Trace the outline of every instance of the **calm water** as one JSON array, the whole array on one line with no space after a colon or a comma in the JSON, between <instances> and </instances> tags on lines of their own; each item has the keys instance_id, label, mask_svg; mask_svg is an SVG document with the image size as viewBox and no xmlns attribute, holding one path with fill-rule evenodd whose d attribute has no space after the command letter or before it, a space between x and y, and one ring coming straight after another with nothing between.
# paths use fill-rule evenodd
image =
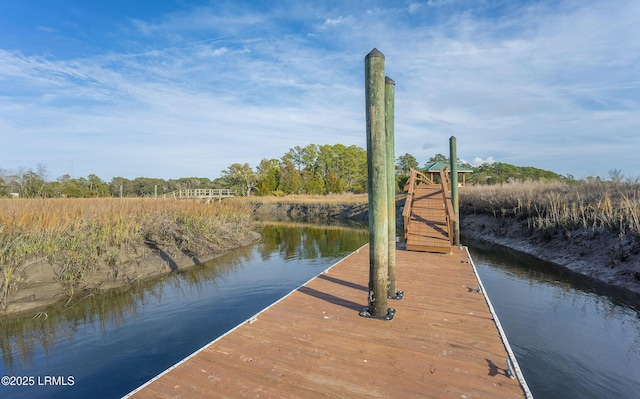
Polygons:
<instances>
[{"instance_id":1,"label":"calm water","mask_svg":"<svg viewBox=\"0 0 640 399\"><path fill-rule=\"evenodd\" d=\"M47 316L2 320L0 346L3 358L0 376L33 377L34 387L0 387L0 398L119 398L296 288L366 242L368 238L366 230L337 227L267 225L262 242L236 251L183 273L170 275L127 291L80 299L69 306L48 310ZM490 247L473 245L471 253L535 398L638 398L640 390L640 317L637 309L640 300L637 296L603 287L569 273L558 273L551 266ZM57 377L56 383L74 381L72 386L46 386L47 377Z\"/></svg>"},{"instance_id":2,"label":"calm water","mask_svg":"<svg viewBox=\"0 0 640 399\"><path fill-rule=\"evenodd\" d=\"M66 308L50 310L46 321L43 317L3 321L0 343L3 359L0 376L17 376L34 386L0 387L0 398L119 398L214 339L266 307L367 242L367 231L333 227L310 228L301 227L267 226L261 243L238 250L181 274L174 274L131 291L86 298ZM74 385L60 386L45 385L48 377L62 377L56 381Z\"/></svg>"},{"instance_id":3,"label":"calm water","mask_svg":"<svg viewBox=\"0 0 640 399\"><path fill-rule=\"evenodd\" d=\"M530 388L536 399L555 398L598 398L640 398L640 302L640 296L621 290L615 290L569 272L559 272L553 267L526 256L516 256L512 253L489 246L478 246L469 248L482 280L506 333Z\"/></svg>"}]
</instances>

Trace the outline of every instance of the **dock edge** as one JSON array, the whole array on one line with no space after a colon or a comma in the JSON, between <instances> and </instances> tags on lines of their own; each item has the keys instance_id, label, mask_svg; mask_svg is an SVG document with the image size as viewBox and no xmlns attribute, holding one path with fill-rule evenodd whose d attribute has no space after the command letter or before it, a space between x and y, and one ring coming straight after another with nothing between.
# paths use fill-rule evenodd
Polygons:
<instances>
[{"instance_id":1,"label":"dock edge","mask_svg":"<svg viewBox=\"0 0 640 399\"><path fill-rule=\"evenodd\" d=\"M195 356L216 342L220 340L245 324L249 323L250 324L257 320L261 314L297 291L319 276L327 273L332 268L344 261L352 255L357 253L370 243L367 243L338 260L327 268L303 283L276 301L240 323L234 327L218 337L206 344L178 362L166 369L135 389L125 395L120 399L128 399L144 388L187 361Z\"/></svg>"},{"instance_id":2,"label":"dock edge","mask_svg":"<svg viewBox=\"0 0 640 399\"><path fill-rule=\"evenodd\" d=\"M468 247L465 247L469 261L472 266L474 272L479 285L479 289L481 290L500 335L502 341L509 356L509 360L513 367L516 376L525 394L527 399L534 399L522 372L515 355L510 345L507 337L504 331L486 290L478 273L474 262L469 251Z\"/></svg>"}]
</instances>

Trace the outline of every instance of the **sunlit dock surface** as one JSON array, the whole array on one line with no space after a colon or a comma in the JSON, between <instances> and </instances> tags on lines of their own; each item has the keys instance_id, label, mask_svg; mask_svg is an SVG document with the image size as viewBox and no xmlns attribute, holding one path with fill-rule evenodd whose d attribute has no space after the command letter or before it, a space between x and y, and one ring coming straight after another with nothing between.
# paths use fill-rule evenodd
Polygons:
<instances>
[{"instance_id":1,"label":"sunlit dock surface","mask_svg":"<svg viewBox=\"0 0 640 399\"><path fill-rule=\"evenodd\" d=\"M521 398L530 396L523 378L509 378L507 370L508 346L504 344L484 295L478 291L479 283L466 250L455 247L451 255L397 250L397 288L405 292L403 300L389 300L389 306L397 310L393 321L384 321L360 317L359 312L367 303L367 287L369 272L369 247L365 246L257 315L206 346L128 395L134 398L432 398Z\"/></svg>"}]
</instances>

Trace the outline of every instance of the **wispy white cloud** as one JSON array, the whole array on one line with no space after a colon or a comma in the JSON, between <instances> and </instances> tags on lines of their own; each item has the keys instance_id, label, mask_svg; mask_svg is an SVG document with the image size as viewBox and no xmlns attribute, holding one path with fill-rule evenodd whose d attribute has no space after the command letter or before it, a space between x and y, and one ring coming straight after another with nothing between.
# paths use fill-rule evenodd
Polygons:
<instances>
[{"instance_id":1,"label":"wispy white cloud","mask_svg":"<svg viewBox=\"0 0 640 399\"><path fill-rule=\"evenodd\" d=\"M323 27L327 27L332 26L347 24L351 22L353 22L353 18L348 17L339 16L335 18L326 18L323 24Z\"/></svg>"},{"instance_id":2,"label":"wispy white cloud","mask_svg":"<svg viewBox=\"0 0 640 399\"><path fill-rule=\"evenodd\" d=\"M51 27L45 26L37 26L37 29L44 32L51 33L56 33L57 31L57 29Z\"/></svg>"},{"instance_id":3,"label":"wispy white cloud","mask_svg":"<svg viewBox=\"0 0 640 399\"><path fill-rule=\"evenodd\" d=\"M422 163L434 153L447 153L449 136L457 136L459 156L469 159L494 160L549 168L561 173L602 174L613 167L640 169L634 149L639 145L640 114L640 42L629 39L640 35L634 15L640 15L640 5L635 1L540 2L491 8L489 3L442 1L408 2L389 8L388 3L374 2L368 11L341 3L281 5L260 11L230 2L180 11L152 19L125 19L120 27L129 46L88 56L56 57L54 53L26 56L18 50L0 49L0 127L9 140L0 150L0 168L50 163L65 171L71 158L77 173L95 173L107 179L114 175L176 177L201 174L215 177L232 162L247 162L255 166L263 158L279 157L291 147L311 143L340 143L364 146L363 57L371 48L378 47L386 56L387 74L396 81L396 154L412 153ZM620 166L598 159L601 150L616 151Z\"/></svg>"},{"instance_id":4,"label":"wispy white cloud","mask_svg":"<svg viewBox=\"0 0 640 399\"><path fill-rule=\"evenodd\" d=\"M494 158L490 156L485 159L483 159L479 157L474 158L470 163L473 166L479 166L486 163L487 164L491 164L497 162L493 159ZM467 162L463 160L462 160L462 162Z\"/></svg>"},{"instance_id":5,"label":"wispy white cloud","mask_svg":"<svg viewBox=\"0 0 640 399\"><path fill-rule=\"evenodd\" d=\"M444 5L448 5L453 3L457 0L428 0L425 4L429 7L439 7Z\"/></svg>"},{"instance_id":6,"label":"wispy white cloud","mask_svg":"<svg viewBox=\"0 0 640 399\"><path fill-rule=\"evenodd\" d=\"M133 28L139 32L144 36L152 36L156 31L157 33L157 27L156 27L151 24L141 20L137 19L130 19L130 23L133 27Z\"/></svg>"}]
</instances>

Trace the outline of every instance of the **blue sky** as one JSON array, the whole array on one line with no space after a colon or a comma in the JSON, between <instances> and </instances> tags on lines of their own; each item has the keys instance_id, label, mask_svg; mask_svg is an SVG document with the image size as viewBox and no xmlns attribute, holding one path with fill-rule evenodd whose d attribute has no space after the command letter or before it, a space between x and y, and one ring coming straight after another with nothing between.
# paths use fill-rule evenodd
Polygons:
<instances>
[{"instance_id":1,"label":"blue sky","mask_svg":"<svg viewBox=\"0 0 640 399\"><path fill-rule=\"evenodd\" d=\"M377 1L313 1L65 0L0 1L0 169L9 171L46 164L51 181L67 173L79 178L94 173L107 182L114 176L174 178L194 176L215 178L234 161L255 166L264 158L280 158L289 148L311 144L354 144L365 148L364 56L375 47L385 54L385 71L396 83L396 156L409 152L422 164L435 153L448 154L448 137L457 136L459 157L469 162L497 161L552 170L565 175L607 177L610 169L618 168L628 177L640 177L640 2L636 0L483 1L479 0Z\"/></svg>"}]
</instances>

